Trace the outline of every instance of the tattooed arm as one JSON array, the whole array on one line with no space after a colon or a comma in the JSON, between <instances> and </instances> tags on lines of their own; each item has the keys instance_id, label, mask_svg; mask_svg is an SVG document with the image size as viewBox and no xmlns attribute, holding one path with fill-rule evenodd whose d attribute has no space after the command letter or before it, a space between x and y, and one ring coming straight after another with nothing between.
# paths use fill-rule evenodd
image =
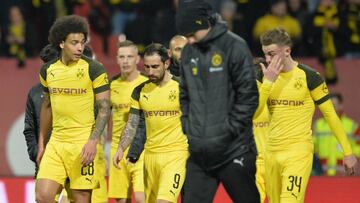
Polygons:
<instances>
[{"instance_id":1,"label":"tattooed arm","mask_svg":"<svg viewBox=\"0 0 360 203\"><path fill-rule=\"evenodd\" d=\"M116 168L120 169L119 163L123 157L123 154L126 148L129 146L136 134L136 131L138 127L138 125L140 121L140 115L138 114L133 113L130 111L128 120L126 125L121 135L121 139L119 143L117 151L113 158L113 163Z\"/></svg>"},{"instance_id":2,"label":"tattooed arm","mask_svg":"<svg viewBox=\"0 0 360 203\"><path fill-rule=\"evenodd\" d=\"M140 119L140 117L138 114L130 113L129 116L127 123L124 130L122 131L121 138L118 148L121 148L123 152L128 146L129 146L136 134L136 130L137 130Z\"/></svg>"},{"instance_id":3,"label":"tattooed arm","mask_svg":"<svg viewBox=\"0 0 360 203\"><path fill-rule=\"evenodd\" d=\"M96 94L96 106L98 110L97 117L96 116L95 126L90 136L88 141L84 146L82 150L81 156L82 158L82 164L85 166L89 164L94 160L96 153L96 146L99 141L100 141L102 134L103 136L103 131L109 119L110 115L110 101L109 99L110 95L110 91L108 90L101 93Z\"/></svg>"},{"instance_id":4,"label":"tattooed arm","mask_svg":"<svg viewBox=\"0 0 360 203\"><path fill-rule=\"evenodd\" d=\"M105 92L97 94L96 97L96 102L95 104L98 111L95 123L95 127L89 139L94 140L99 140L99 138L103 135L105 135L105 133L103 133L105 127L109 119L110 115L110 108L109 91L105 91Z\"/></svg>"}]
</instances>

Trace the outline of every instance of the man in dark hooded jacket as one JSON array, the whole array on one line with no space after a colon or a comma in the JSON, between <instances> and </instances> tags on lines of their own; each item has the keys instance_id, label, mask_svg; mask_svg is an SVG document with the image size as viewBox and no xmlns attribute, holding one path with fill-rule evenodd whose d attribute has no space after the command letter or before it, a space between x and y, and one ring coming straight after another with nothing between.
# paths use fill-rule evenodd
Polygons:
<instances>
[{"instance_id":1,"label":"man in dark hooded jacket","mask_svg":"<svg viewBox=\"0 0 360 203\"><path fill-rule=\"evenodd\" d=\"M179 34L186 36L189 42L182 50L180 72L181 79L180 88L180 99L182 114L181 119L184 133L188 136L190 157L187 163L187 172L182 197L184 203L200 202L205 203L212 201L220 181L234 202L260 202L259 194L255 183L256 161L256 149L252 129L252 118L258 104L258 94L251 54L245 41L240 37L229 31L225 23L216 14L210 15L211 7L206 2L198 0L194 1L186 0L180 3L176 18L176 24Z\"/></svg>"}]
</instances>

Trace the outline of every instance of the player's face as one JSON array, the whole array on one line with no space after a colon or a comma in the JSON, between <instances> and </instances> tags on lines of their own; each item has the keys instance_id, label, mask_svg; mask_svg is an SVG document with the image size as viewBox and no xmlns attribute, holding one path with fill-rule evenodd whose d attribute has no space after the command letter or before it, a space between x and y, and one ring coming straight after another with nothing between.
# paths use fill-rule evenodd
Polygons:
<instances>
[{"instance_id":1,"label":"player's face","mask_svg":"<svg viewBox=\"0 0 360 203\"><path fill-rule=\"evenodd\" d=\"M283 62L287 56L288 57L290 54L290 48L286 46L279 46L275 44L273 44L266 46L262 46L262 48L265 58L267 64L271 64L270 63L273 58L273 57L277 55Z\"/></svg>"},{"instance_id":2,"label":"player's face","mask_svg":"<svg viewBox=\"0 0 360 203\"><path fill-rule=\"evenodd\" d=\"M60 45L62 55L66 62L67 61L77 61L81 58L85 45L86 42L85 37L83 33L72 33L68 35L65 41L63 41Z\"/></svg>"},{"instance_id":3,"label":"player's face","mask_svg":"<svg viewBox=\"0 0 360 203\"><path fill-rule=\"evenodd\" d=\"M186 45L187 41L187 40L182 38L178 38L172 41L171 40L170 47L170 54L172 58L173 58L176 63L180 64L181 57L181 53L184 46Z\"/></svg>"},{"instance_id":4,"label":"player's face","mask_svg":"<svg viewBox=\"0 0 360 203\"><path fill-rule=\"evenodd\" d=\"M210 30L210 28L206 29L199 30L194 33L190 34L186 36L187 39L189 44L192 44L200 42L201 40L205 38L205 37L208 33Z\"/></svg>"},{"instance_id":5,"label":"player's face","mask_svg":"<svg viewBox=\"0 0 360 203\"><path fill-rule=\"evenodd\" d=\"M144 68L147 73L149 78L151 82L158 84L164 79L165 72L168 67L168 61L164 62L161 61L161 57L157 54L156 54L148 56L149 55L145 55L144 58Z\"/></svg>"},{"instance_id":6,"label":"player's face","mask_svg":"<svg viewBox=\"0 0 360 203\"><path fill-rule=\"evenodd\" d=\"M118 49L117 56L117 62L120 68L121 73L129 74L132 73L137 70L137 65L140 59L136 48L131 46L127 47L122 47Z\"/></svg>"}]
</instances>

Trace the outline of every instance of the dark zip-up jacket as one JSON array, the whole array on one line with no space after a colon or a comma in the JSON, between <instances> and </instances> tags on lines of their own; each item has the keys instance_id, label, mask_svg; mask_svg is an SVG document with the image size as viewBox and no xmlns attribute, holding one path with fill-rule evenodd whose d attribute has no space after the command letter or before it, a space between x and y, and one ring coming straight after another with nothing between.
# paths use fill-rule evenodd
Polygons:
<instances>
[{"instance_id":1,"label":"dark zip-up jacket","mask_svg":"<svg viewBox=\"0 0 360 203\"><path fill-rule=\"evenodd\" d=\"M43 90L40 84L40 83L31 88L31 89L28 94L26 105L25 118L25 124L23 134L24 134L27 146L27 149L30 160L36 163L36 159L38 148L38 137L40 125L40 114L41 106L43 99Z\"/></svg>"},{"instance_id":2,"label":"dark zip-up jacket","mask_svg":"<svg viewBox=\"0 0 360 203\"><path fill-rule=\"evenodd\" d=\"M176 62L175 61L172 57L170 63L171 63L169 69L171 74L177 77L181 76L180 75L180 71L179 64Z\"/></svg>"},{"instance_id":3,"label":"dark zip-up jacket","mask_svg":"<svg viewBox=\"0 0 360 203\"><path fill-rule=\"evenodd\" d=\"M180 71L181 80L180 83L180 99L182 114L181 119L184 133L187 135L189 143L190 158L206 170L212 170L222 166L235 158L252 149L256 150L252 129L252 118L258 104L258 91L257 89L251 54L245 41L241 38L228 30L226 25L217 15L213 17L213 23L210 31L200 42L193 44L187 44L182 51L182 57Z\"/></svg>"}]
</instances>

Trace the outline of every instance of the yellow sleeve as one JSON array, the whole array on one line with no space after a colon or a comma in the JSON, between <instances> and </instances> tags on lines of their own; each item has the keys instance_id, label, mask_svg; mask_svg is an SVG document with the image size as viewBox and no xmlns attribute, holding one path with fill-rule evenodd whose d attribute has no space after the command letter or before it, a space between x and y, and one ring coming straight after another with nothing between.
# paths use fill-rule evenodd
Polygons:
<instances>
[{"instance_id":1,"label":"yellow sleeve","mask_svg":"<svg viewBox=\"0 0 360 203\"><path fill-rule=\"evenodd\" d=\"M319 108L330 127L333 133L337 139L341 146L343 150L343 152L345 156L353 154L352 153L352 149L343 126L341 122L334 109L332 102L328 98L328 100L324 102L319 105Z\"/></svg>"},{"instance_id":2,"label":"yellow sleeve","mask_svg":"<svg viewBox=\"0 0 360 203\"><path fill-rule=\"evenodd\" d=\"M274 83L266 79L265 78L263 82L260 87L260 85L260 83L258 80L257 82L259 89L259 103L255 113L253 117L253 119L256 119L261 113L267 104L267 101L271 91L272 87Z\"/></svg>"},{"instance_id":3,"label":"yellow sleeve","mask_svg":"<svg viewBox=\"0 0 360 203\"><path fill-rule=\"evenodd\" d=\"M106 91L110 89L108 77L107 73L106 73L104 68L100 63L91 60L90 62L89 60L89 71L90 79L92 80L92 84L94 91L95 95L96 94Z\"/></svg>"},{"instance_id":4,"label":"yellow sleeve","mask_svg":"<svg viewBox=\"0 0 360 203\"><path fill-rule=\"evenodd\" d=\"M131 113L135 114L140 115L141 108L140 103L140 99L141 91L145 84L146 83L142 83L133 90L130 101L130 113Z\"/></svg>"},{"instance_id":5,"label":"yellow sleeve","mask_svg":"<svg viewBox=\"0 0 360 203\"><path fill-rule=\"evenodd\" d=\"M48 88L47 79L47 70L45 66L42 66L41 71L40 69L39 77L41 85L42 85L43 91L48 92L49 92Z\"/></svg>"}]
</instances>

